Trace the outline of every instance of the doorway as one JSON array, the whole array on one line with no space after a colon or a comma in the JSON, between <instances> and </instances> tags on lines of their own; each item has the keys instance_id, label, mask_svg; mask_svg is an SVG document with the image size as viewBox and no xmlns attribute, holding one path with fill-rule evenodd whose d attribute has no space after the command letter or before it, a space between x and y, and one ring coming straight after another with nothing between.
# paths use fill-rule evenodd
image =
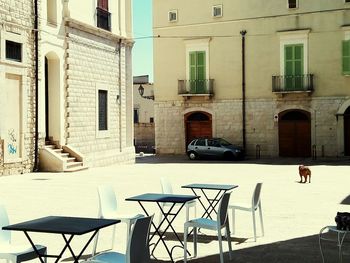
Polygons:
<instances>
[{"instance_id":1,"label":"doorway","mask_svg":"<svg viewBox=\"0 0 350 263\"><path fill-rule=\"evenodd\" d=\"M344 113L344 149L344 155L346 156L350 156L350 107L348 107Z\"/></svg>"},{"instance_id":2,"label":"doorway","mask_svg":"<svg viewBox=\"0 0 350 263\"><path fill-rule=\"evenodd\" d=\"M193 139L201 137L207 138L211 138L212 136L212 118L211 114L204 112L192 112L185 115L186 140L186 147Z\"/></svg>"},{"instance_id":3,"label":"doorway","mask_svg":"<svg viewBox=\"0 0 350 263\"><path fill-rule=\"evenodd\" d=\"M311 126L310 113L304 111L298 110L289 110L291 111L286 111L279 114L279 155L282 157L311 157Z\"/></svg>"}]
</instances>

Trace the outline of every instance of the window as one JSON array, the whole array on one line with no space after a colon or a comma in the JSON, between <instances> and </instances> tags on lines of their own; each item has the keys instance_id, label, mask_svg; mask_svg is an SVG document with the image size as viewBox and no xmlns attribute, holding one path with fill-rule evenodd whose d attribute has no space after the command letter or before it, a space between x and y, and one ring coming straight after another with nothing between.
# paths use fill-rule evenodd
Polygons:
<instances>
[{"instance_id":1,"label":"window","mask_svg":"<svg viewBox=\"0 0 350 263\"><path fill-rule=\"evenodd\" d=\"M344 40L342 44L342 70L344 75L350 75L350 39L348 40Z\"/></svg>"},{"instance_id":2,"label":"window","mask_svg":"<svg viewBox=\"0 0 350 263\"><path fill-rule=\"evenodd\" d=\"M288 0L288 7L289 9L298 8L298 0Z\"/></svg>"},{"instance_id":3,"label":"window","mask_svg":"<svg viewBox=\"0 0 350 263\"><path fill-rule=\"evenodd\" d=\"M154 123L154 118L152 117L150 117L150 123Z\"/></svg>"},{"instance_id":4,"label":"window","mask_svg":"<svg viewBox=\"0 0 350 263\"><path fill-rule=\"evenodd\" d=\"M345 3L350 3L350 0L345 0Z\"/></svg>"},{"instance_id":5,"label":"window","mask_svg":"<svg viewBox=\"0 0 350 263\"><path fill-rule=\"evenodd\" d=\"M222 17L223 13L222 15L222 5L215 5L214 7L213 5L212 12L212 16L215 17Z\"/></svg>"},{"instance_id":6,"label":"window","mask_svg":"<svg viewBox=\"0 0 350 263\"><path fill-rule=\"evenodd\" d=\"M105 90L99 90L98 93L98 103L99 101L98 110L98 126L100 131L107 130L108 128L108 113L107 108L108 110L108 92Z\"/></svg>"},{"instance_id":7,"label":"window","mask_svg":"<svg viewBox=\"0 0 350 263\"><path fill-rule=\"evenodd\" d=\"M22 62L22 44L20 43L15 42L7 40L6 41L6 59L16 61L18 62Z\"/></svg>"},{"instance_id":8,"label":"window","mask_svg":"<svg viewBox=\"0 0 350 263\"><path fill-rule=\"evenodd\" d=\"M196 143L196 146L205 146L206 144L205 140L207 139L198 139Z\"/></svg>"},{"instance_id":9,"label":"window","mask_svg":"<svg viewBox=\"0 0 350 263\"><path fill-rule=\"evenodd\" d=\"M190 81L190 87L191 93L196 94L201 94L205 93L206 87L206 52L204 51L193 51L189 53L190 58L189 59L190 63L189 67L190 73L189 71Z\"/></svg>"},{"instance_id":10,"label":"window","mask_svg":"<svg viewBox=\"0 0 350 263\"><path fill-rule=\"evenodd\" d=\"M108 0L98 0L98 5L96 9L97 23L97 27L104 29L108 31L111 31L111 13L109 13L108 8Z\"/></svg>"},{"instance_id":11,"label":"window","mask_svg":"<svg viewBox=\"0 0 350 263\"><path fill-rule=\"evenodd\" d=\"M168 12L168 21L171 22L176 22L177 20L177 10L172 10Z\"/></svg>"},{"instance_id":12,"label":"window","mask_svg":"<svg viewBox=\"0 0 350 263\"><path fill-rule=\"evenodd\" d=\"M139 110L138 109L134 109L134 123L139 123Z\"/></svg>"},{"instance_id":13,"label":"window","mask_svg":"<svg viewBox=\"0 0 350 263\"><path fill-rule=\"evenodd\" d=\"M304 65L303 58L304 57L303 50L303 44L292 44L290 45L285 45L284 49L285 65L284 63L285 71L284 69L285 75L285 86L287 90L294 90L299 88L302 87L303 75L304 71L303 66Z\"/></svg>"}]
</instances>

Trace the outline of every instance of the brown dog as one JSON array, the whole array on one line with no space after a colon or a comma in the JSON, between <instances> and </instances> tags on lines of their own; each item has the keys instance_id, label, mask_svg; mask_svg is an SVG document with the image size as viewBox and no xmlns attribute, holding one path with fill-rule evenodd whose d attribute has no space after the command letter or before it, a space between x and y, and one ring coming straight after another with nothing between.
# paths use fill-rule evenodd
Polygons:
<instances>
[{"instance_id":1,"label":"brown dog","mask_svg":"<svg viewBox=\"0 0 350 263\"><path fill-rule=\"evenodd\" d=\"M307 181L307 177L309 177L309 184L311 181L311 171L307 166L301 165L299 167L300 182L298 183L306 183ZM304 177L305 181L303 182L302 178Z\"/></svg>"}]
</instances>

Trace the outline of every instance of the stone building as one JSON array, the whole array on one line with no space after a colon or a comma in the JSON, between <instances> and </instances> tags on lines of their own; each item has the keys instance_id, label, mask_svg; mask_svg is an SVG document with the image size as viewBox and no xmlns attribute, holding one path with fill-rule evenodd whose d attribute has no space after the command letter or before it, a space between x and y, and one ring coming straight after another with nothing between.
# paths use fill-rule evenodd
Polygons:
<instances>
[{"instance_id":1,"label":"stone building","mask_svg":"<svg viewBox=\"0 0 350 263\"><path fill-rule=\"evenodd\" d=\"M34 80L22 81L23 85L30 85L30 99L20 99L31 111L21 106L23 113L21 117L29 115L28 136L22 131L21 136L30 138L31 144L27 146L28 151L25 155L30 159L34 158L33 153L35 149L33 142L34 133L37 132L39 153L39 169L47 171L72 171L90 166L101 166L116 163L127 163L134 162L134 145L133 147L131 52L133 44L131 22L131 0L112 1L104 0L86 0L83 5L78 1L67 0L63 1L51 1L37 0L38 5L39 19L38 90L38 112L33 111L35 102L33 96ZM28 35L33 33L33 1L15 1L5 1L0 9L13 25L12 17L17 17L19 24L24 25L24 14L28 14ZM33 39L24 40L28 42L26 59L28 68L33 73L34 60L33 55ZM32 170L34 165L32 160L24 172ZM34 130L35 114L37 114L38 128ZM23 165L17 161L18 172L23 170ZM6 147L5 133L1 130L1 136ZM19 6L20 2L27 3L28 8ZM22 74L26 76L34 78L34 74ZM10 120L17 111L11 111ZM13 10L20 10L18 17ZM10 123L7 119L0 123ZM8 4L15 6L9 9ZM6 148L3 155L6 157ZM2 75L0 81L4 81ZM27 124L21 123L21 127Z\"/></svg>"},{"instance_id":2,"label":"stone building","mask_svg":"<svg viewBox=\"0 0 350 263\"><path fill-rule=\"evenodd\" d=\"M136 152L140 152L153 153L155 146L155 134L154 111L154 96L153 83L149 82L149 75L144 75L142 76L134 76L133 81L133 87L134 121L134 143Z\"/></svg>"},{"instance_id":3,"label":"stone building","mask_svg":"<svg viewBox=\"0 0 350 263\"><path fill-rule=\"evenodd\" d=\"M18 0L12 1L0 0L0 174L6 174L23 173L31 171L33 164L34 142L34 123L35 110L34 105L35 101L34 70L33 62L34 52L34 37L33 30L34 26L33 11L33 1L29 0Z\"/></svg>"},{"instance_id":4,"label":"stone building","mask_svg":"<svg viewBox=\"0 0 350 263\"><path fill-rule=\"evenodd\" d=\"M154 69L156 137L156 147L158 153L184 153L187 143L194 137L222 137L234 143L244 146L248 155L255 155L257 151L263 156L278 157L344 156L350 153L350 0L280 0L262 1L252 0L188 1L154 0L153 5L154 23L153 27L154 35L158 36L154 41Z\"/></svg>"}]
</instances>

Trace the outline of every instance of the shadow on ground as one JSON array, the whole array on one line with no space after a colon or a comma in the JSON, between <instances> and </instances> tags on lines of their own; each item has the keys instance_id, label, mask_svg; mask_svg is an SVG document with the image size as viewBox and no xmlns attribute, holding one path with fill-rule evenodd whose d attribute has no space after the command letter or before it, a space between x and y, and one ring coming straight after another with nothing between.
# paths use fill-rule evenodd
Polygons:
<instances>
[{"instance_id":1,"label":"shadow on ground","mask_svg":"<svg viewBox=\"0 0 350 263\"><path fill-rule=\"evenodd\" d=\"M230 164L234 163L253 164L288 165L298 165L302 164L310 166L317 165L335 165L333 166L342 165L350 165L350 157L328 158L319 158L315 159L309 158L284 158L280 157L274 158L263 158L259 159L253 158L247 158L242 161L237 161L233 160L229 161L213 159L194 160L190 160L185 154L172 155L168 154L160 155L149 154L144 156L136 155L136 163L148 164L167 163L189 163L193 164L198 163L198 164L207 163L211 163Z\"/></svg>"},{"instance_id":2,"label":"shadow on ground","mask_svg":"<svg viewBox=\"0 0 350 263\"><path fill-rule=\"evenodd\" d=\"M225 262L244 263L318 263L322 262L319 246L319 235L315 235L299 238L263 245L247 248L239 249L239 244L237 244L237 240L233 240L233 257L230 262L228 252L225 253L224 258ZM325 262L328 263L338 262L338 249L335 242L323 241L322 246L324 250ZM215 263L219 262L219 254L217 254L199 258L190 258L189 262L194 263ZM349 250L350 243L344 244L343 255L343 262L349 262L350 258ZM165 261L152 259L151 263L172 262L170 261ZM328 236L329 237L336 241L336 235ZM188 247L192 250L192 243L190 243ZM182 259L176 259L176 262L182 262ZM224 250L228 248L224 243Z\"/></svg>"}]
</instances>

